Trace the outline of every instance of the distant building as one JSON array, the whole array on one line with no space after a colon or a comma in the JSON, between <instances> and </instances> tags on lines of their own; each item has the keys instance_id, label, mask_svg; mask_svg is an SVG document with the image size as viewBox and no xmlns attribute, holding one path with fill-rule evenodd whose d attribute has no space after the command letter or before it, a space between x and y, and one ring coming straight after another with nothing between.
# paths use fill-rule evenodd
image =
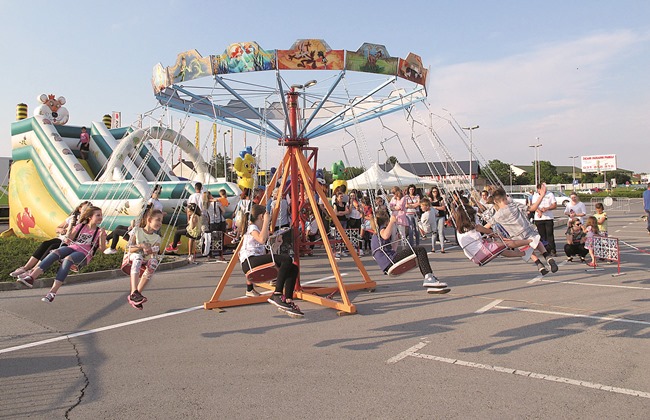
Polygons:
<instances>
[{"instance_id":1,"label":"distant building","mask_svg":"<svg viewBox=\"0 0 650 420\"><path fill-rule=\"evenodd\" d=\"M408 163L398 162L401 167L415 175L425 178L435 180L448 179L452 179L466 176L470 171L470 166L469 161L451 161L447 162L430 162L432 163L422 162ZM476 179L481 172L481 168L478 161L472 161L472 178ZM394 165L390 163L379 164L380 168L385 171L390 171Z\"/></svg>"}]
</instances>

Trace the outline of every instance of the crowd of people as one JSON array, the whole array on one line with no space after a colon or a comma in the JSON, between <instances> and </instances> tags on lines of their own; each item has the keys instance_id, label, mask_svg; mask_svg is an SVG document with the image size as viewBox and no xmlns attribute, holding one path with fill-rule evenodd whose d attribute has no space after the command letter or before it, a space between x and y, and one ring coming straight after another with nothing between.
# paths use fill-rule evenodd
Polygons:
<instances>
[{"instance_id":1,"label":"crowd of people","mask_svg":"<svg viewBox=\"0 0 650 420\"><path fill-rule=\"evenodd\" d=\"M532 260L541 275L558 272L557 255L554 233L556 199L544 184L539 184L530 202L523 204L512 201L502 188L487 188L479 193L443 192L435 185L425 194L413 184L405 188L393 187L388 195L381 191L346 191L345 186L336 187L331 196L331 214L317 194L318 211L331 230L325 239L320 234L311 206L303 206L299 229L304 230L309 254L326 239L335 243L335 258L345 257L348 252L358 252L359 257L369 253L385 274L407 260L414 260L423 277L423 286L431 293L446 293L450 288L433 274L428 253L445 252L445 227L453 225L459 246L472 262L482 266L498 256L519 257L526 261ZM96 251L114 254L120 236L128 241L122 267L131 277L128 301L137 310L148 300L141 294L156 270L161 243L160 231L164 214L159 199L160 187L156 186L143 214L129 226L117 226L108 236L102 226L102 210L86 201L80 204L57 229L58 237L43 242L26 263L11 273L22 284L31 288L36 279L55 262L61 261L53 287L42 300L51 303L71 270L88 263ZM242 242L239 257L242 269L246 273L259 266L272 263L277 267L277 278L273 282L275 289L268 302L297 317L304 315L292 299L299 268L293 263L292 252L281 252L282 236L270 232L290 228L292 223L290 197L280 187L273 190L264 206L260 205L265 189L258 188L253 191L244 191L235 210L231 229L235 244ZM172 242L165 247L165 252L176 252L182 235L188 238L188 261L194 263L196 256L196 241L202 239L204 256L213 257L210 235L227 233L226 209L229 205L226 191L221 189L217 198L196 182L195 193L188 198L186 208L187 224L177 228ZM588 215L585 206L574 192L564 210L567 220L565 253L569 262L577 259L595 267L594 238L607 235L607 215L602 204L596 204L594 215ZM337 236L330 213L350 235L356 236L355 249L345 250ZM245 294L248 298L260 296L249 279ZM643 204L650 208L650 184ZM275 226L270 229L271 217L275 211ZM430 236L430 248L421 245ZM217 258L224 260L223 245Z\"/></svg>"}]
</instances>

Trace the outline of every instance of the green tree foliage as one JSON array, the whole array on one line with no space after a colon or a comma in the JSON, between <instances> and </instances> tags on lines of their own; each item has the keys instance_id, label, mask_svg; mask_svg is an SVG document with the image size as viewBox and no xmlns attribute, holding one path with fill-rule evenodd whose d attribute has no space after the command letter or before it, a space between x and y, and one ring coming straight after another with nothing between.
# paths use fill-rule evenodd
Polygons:
<instances>
[{"instance_id":1,"label":"green tree foliage","mask_svg":"<svg viewBox=\"0 0 650 420\"><path fill-rule=\"evenodd\" d=\"M509 185L512 178L513 184L516 178L510 169L510 165L499 160L490 160L482 172L481 177L492 178L492 171L503 185Z\"/></svg>"}]
</instances>

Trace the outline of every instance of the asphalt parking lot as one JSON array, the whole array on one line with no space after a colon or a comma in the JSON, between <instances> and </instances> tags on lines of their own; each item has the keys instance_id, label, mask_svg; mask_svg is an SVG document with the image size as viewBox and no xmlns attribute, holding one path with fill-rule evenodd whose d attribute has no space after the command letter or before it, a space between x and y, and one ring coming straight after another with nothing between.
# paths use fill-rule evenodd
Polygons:
<instances>
[{"instance_id":1,"label":"asphalt parking lot","mask_svg":"<svg viewBox=\"0 0 650 420\"><path fill-rule=\"evenodd\" d=\"M127 277L64 286L51 305L39 301L46 289L18 290L0 293L0 418L210 418L411 418L647 418L650 407L650 361L648 354L650 334L650 240L637 208L632 213L610 215L610 235L620 238L621 277L615 264L603 264L603 271L587 271L585 264L561 262L559 272L540 277L532 264L516 259L498 259L481 268L473 264L457 249L429 255L435 273L453 289L446 295L427 295L415 270L395 279L382 276L370 256L361 258L378 286L375 291L349 292L359 314L339 317L335 310L299 301L306 318L293 320L265 304L206 311L201 305L211 297L225 264L206 263L158 273L144 294L149 298L144 311L136 311L126 303ZM302 260L302 282L331 283L331 270L322 251ZM223 294L230 298L243 295L245 288L242 271L237 267ZM349 257L339 262L345 281L359 281L359 273ZM563 229L556 229L557 244L562 244Z\"/></svg>"}]
</instances>

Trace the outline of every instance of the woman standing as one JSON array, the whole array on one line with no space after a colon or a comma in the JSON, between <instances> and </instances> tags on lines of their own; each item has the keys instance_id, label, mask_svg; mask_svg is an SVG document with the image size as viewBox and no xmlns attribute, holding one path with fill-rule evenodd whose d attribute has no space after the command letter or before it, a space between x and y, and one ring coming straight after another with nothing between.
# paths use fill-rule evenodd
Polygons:
<instances>
[{"instance_id":1,"label":"woman standing","mask_svg":"<svg viewBox=\"0 0 650 420\"><path fill-rule=\"evenodd\" d=\"M408 231L408 240L411 246L419 246L420 238L417 227L418 221L418 210L420 206L420 196L417 192L415 185L411 184L407 189L408 194L406 196L406 214L409 228Z\"/></svg>"},{"instance_id":2,"label":"woman standing","mask_svg":"<svg viewBox=\"0 0 650 420\"><path fill-rule=\"evenodd\" d=\"M432 239L432 252L435 252L435 237L437 237L440 243L441 249L441 253L445 253L444 246L446 239L444 235L444 229L447 215L445 199L440 193L439 188L434 186L430 190L429 194L429 198L431 202L431 207L437 211L436 217L437 221L437 233L434 233L434 239Z\"/></svg>"}]
</instances>

